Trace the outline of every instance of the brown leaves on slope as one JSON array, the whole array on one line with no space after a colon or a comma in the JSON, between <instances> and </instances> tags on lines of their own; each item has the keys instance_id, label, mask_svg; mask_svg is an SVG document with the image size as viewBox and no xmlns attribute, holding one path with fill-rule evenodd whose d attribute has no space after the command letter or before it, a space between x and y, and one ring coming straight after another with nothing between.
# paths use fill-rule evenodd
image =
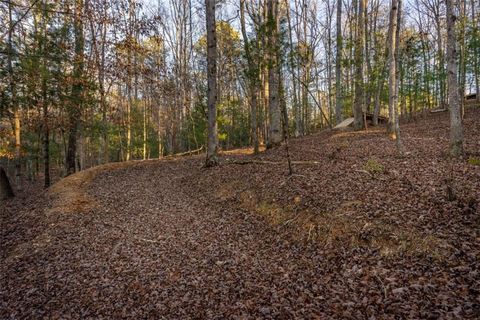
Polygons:
<instances>
[{"instance_id":1,"label":"brown leaves on slope","mask_svg":"<svg viewBox=\"0 0 480 320\"><path fill-rule=\"evenodd\" d=\"M449 125L444 114L402 125L407 157L397 157L394 145L380 128L364 132L325 132L291 141L291 153L295 161L316 161L310 165L297 165L293 176L287 177L287 165L231 164L209 169L202 169L203 157L162 161L137 162L100 168L67 178L46 194L18 210L14 201L2 212L1 247L2 262L0 318L160 318L177 319L200 318L264 318L268 319L361 318L477 318L479 314L479 214L480 167L462 161L452 162L445 157ZM472 157L479 157L480 110L469 109L466 118L467 149ZM268 150L258 156L228 153L221 159L284 162L284 149ZM368 175L372 163L378 163L383 169ZM454 196L454 201L447 200L447 179Z\"/></svg>"}]
</instances>

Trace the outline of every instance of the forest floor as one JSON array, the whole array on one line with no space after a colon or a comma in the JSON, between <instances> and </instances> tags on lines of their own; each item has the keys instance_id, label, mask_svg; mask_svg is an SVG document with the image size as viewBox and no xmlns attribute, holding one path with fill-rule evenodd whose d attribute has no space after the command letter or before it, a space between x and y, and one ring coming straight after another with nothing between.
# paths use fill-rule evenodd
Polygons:
<instances>
[{"instance_id":1,"label":"forest floor","mask_svg":"<svg viewBox=\"0 0 480 320\"><path fill-rule=\"evenodd\" d=\"M42 318L63 319L71 318L232 319L268 318L283 319L320 319L480 318L480 138L480 108L469 108L465 116L466 159L451 161L446 154L448 143L448 113L437 113L401 125L406 154L398 157L394 144L380 127L365 131L326 131L290 141L290 152L295 163L293 176L288 176L284 147L264 152L257 156L249 155L247 150L222 154L220 167L202 169L203 156L112 164L84 171L59 181L44 193L18 197L1 208L1 238L0 319Z\"/></svg>"}]
</instances>

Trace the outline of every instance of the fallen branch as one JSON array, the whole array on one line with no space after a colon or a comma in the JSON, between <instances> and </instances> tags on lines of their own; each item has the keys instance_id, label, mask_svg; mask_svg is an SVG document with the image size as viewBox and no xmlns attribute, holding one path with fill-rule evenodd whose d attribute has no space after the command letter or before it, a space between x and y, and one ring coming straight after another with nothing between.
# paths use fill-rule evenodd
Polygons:
<instances>
[{"instance_id":1,"label":"fallen branch","mask_svg":"<svg viewBox=\"0 0 480 320\"><path fill-rule=\"evenodd\" d=\"M436 109L430 110L430 113L435 113L444 112L448 110L444 108L445 109Z\"/></svg>"},{"instance_id":2,"label":"fallen branch","mask_svg":"<svg viewBox=\"0 0 480 320\"><path fill-rule=\"evenodd\" d=\"M374 174L366 170L354 170L354 172L363 173L368 175L369 176L373 179L379 180L382 181L386 181L386 179L382 178L377 174Z\"/></svg>"},{"instance_id":3,"label":"fallen branch","mask_svg":"<svg viewBox=\"0 0 480 320\"><path fill-rule=\"evenodd\" d=\"M292 161L292 164L303 165L314 165L312 164L318 165L323 163L319 161L315 161L311 160L313 161Z\"/></svg>"},{"instance_id":4,"label":"fallen branch","mask_svg":"<svg viewBox=\"0 0 480 320\"><path fill-rule=\"evenodd\" d=\"M366 170L353 170L356 172L363 173L368 175L373 178L374 177L371 173Z\"/></svg>"},{"instance_id":5,"label":"fallen branch","mask_svg":"<svg viewBox=\"0 0 480 320\"><path fill-rule=\"evenodd\" d=\"M261 160L226 160L225 163L228 164L246 165L248 164L277 165L281 165L286 163L284 162L280 162ZM319 161L291 161L292 164L301 165L317 165L322 163Z\"/></svg>"},{"instance_id":6,"label":"fallen branch","mask_svg":"<svg viewBox=\"0 0 480 320\"><path fill-rule=\"evenodd\" d=\"M275 165L282 164L282 162L265 161L257 160L226 160L225 163L228 164L246 165L249 164L270 164Z\"/></svg>"},{"instance_id":7,"label":"fallen branch","mask_svg":"<svg viewBox=\"0 0 480 320\"><path fill-rule=\"evenodd\" d=\"M310 95L321 113L323 117L330 129L332 129L332 125L329 120L327 116L325 114L320 104L317 100L315 96L311 91L307 84L301 80L294 74L292 74L294 78L302 84L306 90Z\"/></svg>"},{"instance_id":8,"label":"fallen branch","mask_svg":"<svg viewBox=\"0 0 480 320\"><path fill-rule=\"evenodd\" d=\"M156 240L143 238L135 237L136 240L142 241L150 243L154 243L156 244L163 243L163 241Z\"/></svg>"},{"instance_id":9,"label":"fallen branch","mask_svg":"<svg viewBox=\"0 0 480 320\"><path fill-rule=\"evenodd\" d=\"M180 157L187 156L199 153L204 149L204 148L203 144L200 148L194 150L188 151L181 153L177 153L173 155L170 156L172 157Z\"/></svg>"}]
</instances>

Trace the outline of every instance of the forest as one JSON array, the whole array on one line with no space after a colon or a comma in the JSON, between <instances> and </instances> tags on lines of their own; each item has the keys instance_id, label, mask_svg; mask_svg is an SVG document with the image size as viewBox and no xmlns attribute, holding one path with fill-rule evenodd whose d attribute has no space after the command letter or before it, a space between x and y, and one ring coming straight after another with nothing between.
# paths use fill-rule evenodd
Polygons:
<instances>
[{"instance_id":1,"label":"forest","mask_svg":"<svg viewBox=\"0 0 480 320\"><path fill-rule=\"evenodd\" d=\"M480 1L471 0L0 0L0 249L2 265L0 279L0 318L298 319L479 318L480 136Z\"/></svg>"},{"instance_id":2,"label":"forest","mask_svg":"<svg viewBox=\"0 0 480 320\"><path fill-rule=\"evenodd\" d=\"M53 177L59 177L104 163L154 158L207 148L207 43L204 2L198 1L40 1L2 1L1 76L1 159L5 167L18 167L13 175L33 180L42 176L47 187ZM283 140L283 131L295 138L337 125L344 119L354 116L356 129L364 127L363 114L370 114L373 125L377 124L379 115L388 116L393 124L395 111L400 118L410 119L433 109L446 109L449 98L450 55L454 55L458 89L461 97L479 92L479 6L475 0L454 1L449 14L455 17L453 39L447 31L447 7L442 0L418 0L397 3L394 11L386 1L295 1L217 1L215 28L216 38L216 115L218 147L225 150L248 146L274 146ZM394 84L390 83L390 71L395 74ZM397 93L392 95L391 84ZM458 108L463 108L463 98Z\"/></svg>"}]
</instances>

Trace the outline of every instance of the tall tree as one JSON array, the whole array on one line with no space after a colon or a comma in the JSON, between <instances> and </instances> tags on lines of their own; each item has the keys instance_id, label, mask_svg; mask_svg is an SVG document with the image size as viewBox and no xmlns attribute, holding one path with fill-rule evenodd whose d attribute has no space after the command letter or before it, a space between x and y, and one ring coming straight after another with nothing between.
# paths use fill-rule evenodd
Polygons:
<instances>
[{"instance_id":1,"label":"tall tree","mask_svg":"<svg viewBox=\"0 0 480 320\"><path fill-rule=\"evenodd\" d=\"M285 9L288 26L288 37L290 50L288 60L288 64L292 78L293 109L295 128L294 134L297 138L300 134L301 120L301 108L298 102L298 98L297 81L298 77L296 72L297 72L295 64L295 55L293 41L292 23L290 13L290 9L289 0L285 0Z\"/></svg>"},{"instance_id":2,"label":"tall tree","mask_svg":"<svg viewBox=\"0 0 480 320\"><path fill-rule=\"evenodd\" d=\"M399 37L400 13L401 0L392 0L390 13L389 34L389 53L388 57L389 71L389 129L396 143L397 149L400 153L402 150L402 146L400 136L400 132L398 116L398 95L399 91L398 74L399 73L398 66Z\"/></svg>"},{"instance_id":3,"label":"tall tree","mask_svg":"<svg viewBox=\"0 0 480 320\"><path fill-rule=\"evenodd\" d=\"M281 112L279 98L279 81L281 81L278 72L279 68L278 53L279 47L278 37L279 5L278 0L268 0L267 3L267 58L268 80L268 95L269 132L267 148L271 148L280 145L282 141Z\"/></svg>"},{"instance_id":4,"label":"tall tree","mask_svg":"<svg viewBox=\"0 0 480 320\"><path fill-rule=\"evenodd\" d=\"M364 51L364 44L365 16L366 0L357 0L358 2L357 22L356 26L355 47L355 93L353 110L354 116L354 126L355 130L359 130L364 128L364 83L363 76L364 61L365 59L363 51Z\"/></svg>"},{"instance_id":5,"label":"tall tree","mask_svg":"<svg viewBox=\"0 0 480 320\"><path fill-rule=\"evenodd\" d=\"M254 154L259 153L258 127L257 120L257 100L258 94L257 92L259 83L258 74L258 66L251 53L249 40L247 36L245 18L245 0L240 0L240 14L241 30L243 38L246 57L248 66L247 69L247 79L249 87L250 94L251 116L251 128L252 142L254 149Z\"/></svg>"},{"instance_id":6,"label":"tall tree","mask_svg":"<svg viewBox=\"0 0 480 320\"><path fill-rule=\"evenodd\" d=\"M216 105L217 95L217 78L216 80L217 72L216 68L217 50L216 46L217 41L216 36L215 0L205 0L206 8L206 19L207 41L207 63L208 91L207 95L208 115L208 134L206 162L206 167L214 166L218 164L217 154L218 150L217 121L216 119L217 115Z\"/></svg>"},{"instance_id":7,"label":"tall tree","mask_svg":"<svg viewBox=\"0 0 480 320\"><path fill-rule=\"evenodd\" d=\"M83 82L84 60L84 45L83 22L83 0L75 0L74 19L74 23L75 51L72 81L71 103L69 107L69 131L67 153L66 157L67 175L74 173L76 169L77 138L83 101Z\"/></svg>"},{"instance_id":8,"label":"tall tree","mask_svg":"<svg viewBox=\"0 0 480 320\"><path fill-rule=\"evenodd\" d=\"M473 54L472 58L473 60L473 73L475 85L476 99L477 102L480 103L480 43L480 37L479 16L476 10L480 7L477 1L471 0L471 20L473 28L472 29L472 35L473 49L472 47Z\"/></svg>"},{"instance_id":9,"label":"tall tree","mask_svg":"<svg viewBox=\"0 0 480 320\"><path fill-rule=\"evenodd\" d=\"M448 80L448 99L450 114L450 154L455 157L463 156L463 129L461 113L461 103L459 94L457 74L458 67L456 57L457 59L456 42L456 25L457 17L454 10L455 4L455 0L446 0L447 22L447 58Z\"/></svg>"},{"instance_id":10,"label":"tall tree","mask_svg":"<svg viewBox=\"0 0 480 320\"><path fill-rule=\"evenodd\" d=\"M343 105L342 94L342 46L343 48L342 41L342 0L337 0L336 25L336 63L335 70L336 76L335 80L336 82L335 86L336 90L336 96L335 117L337 124L341 122L343 117L342 114Z\"/></svg>"},{"instance_id":11,"label":"tall tree","mask_svg":"<svg viewBox=\"0 0 480 320\"><path fill-rule=\"evenodd\" d=\"M41 33L39 36L40 40L40 45L39 45L42 58L41 61L41 102L43 114L42 113L43 141L44 178L44 187L47 188L51 185L50 172L50 139L49 116L49 102L47 88L47 61L46 57L47 47L47 16L48 14L46 1L44 0L42 4Z\"/></svg>"},{"instance_id":12,"label":"tall tree","mask_svg":"<svg viewBox=\"0 0 480 320\"><path fill-rule=\"evenodd\" d=\"M12 15L13 7L13 3L9 1L8 6L9 23L8 28L8 52L7 56L8 62L8 66L10 94L10 99L11 108L14 114L14 123L15 145L15 182L17 189L21 189L21 175L22 177L21 168L21 132L20 111L17 102L16 86L13 67L14 50L13 43L13 33L15 25L14 26Z\"/></svg>"}]
</instances>

